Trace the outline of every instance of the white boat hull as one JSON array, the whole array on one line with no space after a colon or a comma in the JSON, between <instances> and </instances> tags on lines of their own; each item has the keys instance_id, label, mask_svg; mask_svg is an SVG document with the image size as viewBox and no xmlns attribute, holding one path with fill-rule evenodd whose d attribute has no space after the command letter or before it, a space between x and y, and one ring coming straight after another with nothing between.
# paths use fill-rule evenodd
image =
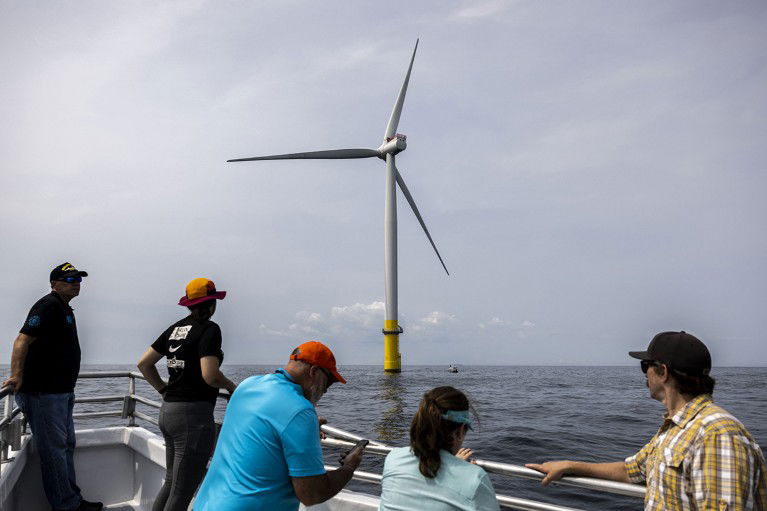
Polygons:
<instances>
[{"instance_id":1,"label":"white boat hull","mask_svg":"<svg viewBox=\"0 0 767 511\"><path fill-rule=\"evenodd\" d=\"M77 442L75 461L78 483L87 499L105 502L105 509L112 511L150 511L155 497L163 482L165 471L165 449L163 440L157 435L141 427L112 427L106 428L80 430L76 432ZM49 511L50 507L43 493L39 462L31 437L26 436L19 450L10 454L15 458L12 462L3 464L0 470L0 511ZM347 491L343 491L325 504L303 508L313 511L369 511L378 509L378 497Z\"/></svg>"}]
</instances>

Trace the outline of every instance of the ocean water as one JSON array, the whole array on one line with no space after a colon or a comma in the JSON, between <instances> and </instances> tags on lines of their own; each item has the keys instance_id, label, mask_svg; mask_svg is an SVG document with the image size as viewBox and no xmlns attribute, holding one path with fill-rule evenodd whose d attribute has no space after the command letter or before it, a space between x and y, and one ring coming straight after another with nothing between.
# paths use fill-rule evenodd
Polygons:
<instances>
[{"instance_id":1,"label":"ocean water","mask_svg":"<svg viewBox=\"0 0 767 511\"><path fill-rule=\"evenodd\" d=\"M410 422L424 392L436 386L451 385L463 390L469 397L480 418L480 424L467 435L464 445L473 449L477 458L516 464L559 459L573 459L596 462L621 460L641 448L655 433L662 420L663 406L649 397L642 373L637 365L616 367L585 367L465 366L457 373L448 373L444 366L408 366L399 374L384 374L379 366L343 366L338 369L348 381L347 385L334 384L318 405L318 413L332 425L395 446L407 445ZM717 381L715 401L739 418L762 446L767 445L767 368L715 368L713 375ZM538 500L587 510L641 510L643 504L639 499L553 486L542 489L537 481L491 475L497 493ZM127 379L97 380L82 379L78 384L77 395L120 394L127 392ZM252 375L272 372L276 366L224 366L224 372L237 383ZM80 419L77 428L125 424L120 418ZM105 404L77 404L76 412L118 410L122 404L113 402ZM368 453L362 469L381 473L384 457ZM380 486L353 481L348 488L378 494ZM132 366L83 366L82 371L132 370ZM157 400L157 394L143 382L139 382L137 391L143 395ZM223 420L226 403L220 399L216 410L217 420ZM326 449L326 460L334 465L339 452ZM139 410L156 416L157 411L139 404ZM153 425L139 421L140 425L157 432Z\"/></svg>"}]
</instances>

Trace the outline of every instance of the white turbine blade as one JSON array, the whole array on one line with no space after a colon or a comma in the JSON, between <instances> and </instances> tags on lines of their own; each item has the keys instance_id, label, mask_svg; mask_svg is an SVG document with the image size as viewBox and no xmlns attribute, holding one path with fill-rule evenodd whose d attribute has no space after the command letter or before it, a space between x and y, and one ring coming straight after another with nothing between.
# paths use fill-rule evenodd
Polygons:
<instances>
[{"instance_id":1,"label":"white turbine blade","mask_svg":"<svg viewBox=\"0 0 767 511\"><path fill-rule=\"evenodd\" d=\"M380 156L376 149L340 149L338 150L333 150L306 152L254 157L249 158L231 159L226 162L237 162L247 161L270 160L301 159L350 159L376 157Z\"/></svg>"},{"instance_id":2,"label":"white turbine blade","mask_svg":"<svg viewBox=\"0 0 767 511\"><path fill-rule=\"evenodd\" d=\"M403 84L401 88L389 120L384 137L385 140L393 136L396 132L400 117L411 73L412 68L418 45L418 39L417 39L408 70Z\"/></svg>"},{"instance_id":3,"label":"white turbine blade","mask_svg":"<svg viewBox=\"0 0 767 511\"><path fill-rule=\"evenodd\" d=\"M421 216L413 198L399 172L395 166L396 180L400 188L411 207L425 233L446 273L450 275L443 260Z\"/></svg>"}]
</instances>

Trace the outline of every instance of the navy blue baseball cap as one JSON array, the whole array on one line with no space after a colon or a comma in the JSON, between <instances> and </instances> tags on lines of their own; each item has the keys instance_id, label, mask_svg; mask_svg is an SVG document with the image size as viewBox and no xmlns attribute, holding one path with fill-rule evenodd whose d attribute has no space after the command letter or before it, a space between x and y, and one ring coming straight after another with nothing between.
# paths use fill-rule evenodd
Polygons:
<instances>
[{"instance_id":1,"label":"navy blue baseball cap","mask_svg":"<svg viewBox=\"0 0 767 511\"><path fill-rule=\"evenodd\" d=\"M50 276L50 281L56 281L61 280L68 277L88 277L88 272L78 270L75 266L68 262L66 262L57 266L51 271Z\"/></svg>"}]
</instances>

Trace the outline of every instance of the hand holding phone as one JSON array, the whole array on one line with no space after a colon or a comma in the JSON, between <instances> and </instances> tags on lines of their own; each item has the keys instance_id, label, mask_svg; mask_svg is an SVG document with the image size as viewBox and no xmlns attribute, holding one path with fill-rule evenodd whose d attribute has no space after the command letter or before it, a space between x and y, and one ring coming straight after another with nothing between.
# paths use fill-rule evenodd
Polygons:
<instances>
[{"instance_id":1,"label":"hand holding phone","mask_svg":"<svg viewBox=\"0 0 767 511\"><path fill-rule=\"evenodd\" d=\"M365 439L361 439L349 450L343 453L339 458L339 463L343 466L347 461L347 459L354 464L354 468L359 465L362 453L365 447L369 444L369 440Z\"/></svg>"}]
</instances>

